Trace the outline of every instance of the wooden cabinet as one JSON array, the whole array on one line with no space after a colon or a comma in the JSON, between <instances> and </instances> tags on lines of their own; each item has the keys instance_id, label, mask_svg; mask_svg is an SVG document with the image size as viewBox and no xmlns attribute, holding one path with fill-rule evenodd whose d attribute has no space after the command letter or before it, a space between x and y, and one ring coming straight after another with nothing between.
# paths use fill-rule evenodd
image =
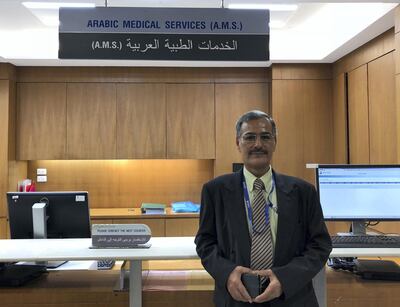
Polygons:
<instances>
[{"instance_id":1,"label":"wooden cabinet","mask_svg":"<svg viewBox=\"0 0 400 307\"><path fill-rule=\"evenodd\" d=\"M165 220L165 236L169 237L192 236L196 235L199 227L199 219L197 218L169 218Z\"/></svg>"},{"instance_id":2,"label":"wooden cabinet","mask_svg":"<svg viewBox=\"0 0 400 307\"><path fill-rule=\"evenodd\" d=\"M272 87L272 107L273 117L276 121L278 133L276 150L273 160L273 165L277 171L302 178L312 183L315 181L314 172L305 167L306 163L332 163L333 157L332 151L333 144L332 125L331 80L274 80Z\"/></svg>"},{"instance_id":3,"label":"wooden cabinet","mask_svg":"<svg viewBox=\"0 0 400 307\"><path fill-rule=\"evenodd\" d=\"M0 80L0 146L0 196L1 194L0 203L0 218L7 216L6 194L9 190L9 185L8 181L9 175L9 160L11 160L9 154L10 152L9 147L10 128L9 121L10 113L10 109L12 105L10 99L10 82L7 80ZM0 219L0 235L5 232L2 229L2 223ZM3 64L0 64L0 69L5 67Z\"/></svg>"},{"instance_id":4,"label":"wooden cabinet","mask_svg":"<svg viewBox=\"0 0 400 307\"><path fill-rule=\"evenodd\" d=\"M142 159L151 158L166 158L166 109L165 88L165 84L117 84L117 158L122 159L129 159L138 158Z\"/></svg>"},{"instance_id":5,"label":"wooden cabinet","mask_svg":"<svg viewBox=\"0 0 400 307\"><path fill-rule=\"evenodd\" d=\"M369 163L374 164L390 164L397 163L397 139L398 137L396 111L394 66L393 51L364 65L348 73L348 106L350 163L355 164Z\"/></svg>"},{"instance_id":6,"label":"wooden cabinet","mask_svg":"<svg viewBox=\"0 0 400 307\"><path fill-rule=\"evenodd\" d=\"M214 98L214 84L168 84L166 89L167 113L167 158L178 159L186 158L193 159L215 159L215 133Z\"/></svg>"},{"instance_id":7,"label":"wooden cabinet","mask_svg":"<svg viewBox=\"0 0 400 307\"><path fill-rule=\"evenodd\" d=\"M341 74L335 77L333 81L333 143L334 163L340 164L344 164L348 163L348 134L347 101L347 97L346 92L347 90L345 73L341 73Z\"/></svg>"},{"instance_id":8,"label":"wooden cabinet","mask_svg":"<svg viewBox=\"0 0 400 307\"><path fill-rule=\"evenodd\" d=\"M116 158L116 84L85 83L67 84L67 143L68 159L111 159Z\"/></svg>"},{"instance_id":9,"label":"wooden cabinet","mask_svg":"<svg viewBox=\"0 0 400 307\"><path fill-rule=\"evenodd\" d=\"M348 73L348 104L349 148L350 164L367 164L370 162L369 153L369 134L368 111L368 88L367 69L367 65L363 65L358 68Z\"/></svg>"},{"instance_id":10,"label":"wooden cabinet","mask_svg":"<svg viewBox=\"0 0 400 307\"><path fill-rule=\"evenodd\" d=\"M91 218L91 225L98 224L113 224L113 220L111 219L95 219Z\"/></svg>"},{"instance_id":11,"label":"wooden cabinet","mask_svg":"<svg viewBox=\"0 0 400 307\"><path fill-rule=\"evenodd\" d=\"M147 225L151 229L152 237L164 237L165 235L165 220L162 218L133 218L135 219L129 218L131 219L115 219L113 220L113 224L143 224Z\"/></svg>"},{"instance_id":12,"label":"wooden cabinet","mask_svg":"<svg viewBox=\"0 0 400 307\"><path fill-rule=\"evenodd\" d=\"M370 164L397 164L397 133L397 120L396 115L399 114L396 108L395 91L394 58L393 51L369 63L368 64L368 80L369 108Z\"/></svg>"},{"instance_id":13,"label":"wooden cabinet","mask_svg":"<svg viewBox=\"0 0 400 307\"><path fill-rule=\"evenodd\" d=\"M91 220L91 224L107 224L111 223L116 224L145 224L149 226L152 232L152 236L158 237L159 236L195 236L198 230L199 220L199 215L192 213L173 213L171 208L167 207L165 215L151 215L141 214L140 208L135 208L131 209L127 208L94 208L90 210Z\"/></svg>"},{"instance_id":14,"label":"wooden cabinet","mask_svg":"<svg viewBox=\"0 0 400 307\"><path fill-rule=\"evenodd\" d=\"M66 131L67 127L66 120L66 83L18 83L17 132L17 159L22 160L55 159L66 159Z\"/></svg>"},{"instance_id":15,"label":"wooden cabinet","mask_svg":"<svg viewBox=\"0 0 400 307\"><path fill-rule=\"evenodd\" d=\"M147 83L124 84L108 83L20 83L18 89L19 106L18 119L18 149L19 159L34 160L73 159L215 159L215 123L214 100L214 84L181 84Z\"/></svg>"},{"instance_id":16,"label":"wooden cabinet","mask_svg":"<svg viewBox=\"0 0 400 307\"><path fill-rule=\"evenodd\" d=\"M247 84L216 84L216 95L215 99L216 119L216 147L215 176L221 175L232 171L232 163L237 162L241 163L242 159L237 149L236 142L236 134L235 127L237 119L244 113L248 111L257 109L270 114L270 87L268 83L249 83Z\"/></svg>"}]
</instances>

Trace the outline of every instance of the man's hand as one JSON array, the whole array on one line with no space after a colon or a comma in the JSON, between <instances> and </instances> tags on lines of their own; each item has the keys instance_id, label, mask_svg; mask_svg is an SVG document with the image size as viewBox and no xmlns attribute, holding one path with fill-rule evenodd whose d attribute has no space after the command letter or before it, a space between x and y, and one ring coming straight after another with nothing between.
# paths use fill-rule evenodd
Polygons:
<instances>
[{"instance_id":1,"label":"man's hand","mask_svg":"<svg viewBox=\"0 0 400 307\"><path fill-rule=\"evenodd\" d=\"M237 301L247 302L252 303L252 300L241 280L241 276L242 274L247 272L251 272L252 271L248 268L240 266L237 266L231 273L229 276L227 283L227 288L231 296Z\"/></svg>"},{"instance_id":2,"label":"man's hand","mask_svg":"<svg viewBox=\"0 0 400 307\"><path fill-rule=\"evenodd\" d=\"M264 276L268 277L270 282L268 286L263 293L256 297L253 301L253 302L258 303L266 302L278 297L281 296L282 292L282 287L280 282L272 270L268 269L269 270L264 270L256 271L252 272L262 276Z\"/></svg>"}]
</instances>

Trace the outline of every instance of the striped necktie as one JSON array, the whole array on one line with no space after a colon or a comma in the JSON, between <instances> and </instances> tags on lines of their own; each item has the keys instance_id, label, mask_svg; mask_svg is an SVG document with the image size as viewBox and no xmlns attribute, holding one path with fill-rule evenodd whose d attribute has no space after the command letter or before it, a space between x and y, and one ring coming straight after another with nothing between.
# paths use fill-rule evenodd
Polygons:
<instances>
[{"instance_id":1,"label":"striped necktie","mask_svg":"<svg viewBox=\"0 0 400 307\"><path fill-rule=\"evenodd\" d=\"M261 270L271 268L273 261L273 254L271 230L270 226L268 210L264 193L265 187L261 179L257 178L254 183L254 196L252 204L252 226L251 249L251 269L256 270Z\"/></svg>"}]
</instances>

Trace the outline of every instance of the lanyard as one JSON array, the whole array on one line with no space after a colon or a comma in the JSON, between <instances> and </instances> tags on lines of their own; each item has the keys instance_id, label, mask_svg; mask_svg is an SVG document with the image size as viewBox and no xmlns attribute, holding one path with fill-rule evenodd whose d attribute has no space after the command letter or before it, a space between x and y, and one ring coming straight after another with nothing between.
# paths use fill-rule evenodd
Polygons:
<instances>
[{"instance_id":1,"label":"lanyard","mask_svg":"<svg viewBox=\"0 0 400 307\"><path fill-rule=\"evenodd\" d=\"M258 233L262 233L266 228L269 222L269 207L273 207L271 200L270 202L270 197L272 197L272 194L275 188L275 184L274 179L272 174L271 183L271 188L269 193L268 194L264 208L265 220L265 224L263 228L264 229L259 230L255 229L255 228L252 221L252 208L251 206L249 194L246 183L244 177L242 183L243 185L245 202L247 210L248 216L248 221L253 231L254 232Z\"/></svg>"}]
</instances>

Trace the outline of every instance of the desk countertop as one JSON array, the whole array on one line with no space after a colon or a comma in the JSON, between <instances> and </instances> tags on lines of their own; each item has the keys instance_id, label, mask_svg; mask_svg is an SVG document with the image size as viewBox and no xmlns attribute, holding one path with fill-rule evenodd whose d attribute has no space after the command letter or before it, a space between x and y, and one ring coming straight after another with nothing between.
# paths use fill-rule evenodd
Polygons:
<instances>
[{"instance_id":1,"label":"desk countertop","mask_svg":"<svg viewBox=\"0 0 400 307\"><path fill-rule=\"evenodd\" d=\"M196 213L174 213L170 207L166 207L166 214L159 214L155 215L151 214L142 214L140 208L96 208L90 209L90 214L91 218L100 219L125 218L143 218L147 219L162 218L198 218L200 214Z\"/></svg>"},{"instance_id":2,"label":"desk countertop","mask_svg":"<svg viewBox=\"0 0 400 307\"><path fill-rule=\"evenodd\" d=\"M132 260L157 260L180 259L198 259L196 251L193 237L155 237L150 240L151 244L151 248L123 249L91 249L91 239L40 239L0 240L0 262L23 261L69 260L92 260L103 259ZM333 257L400 257L400 248L395 248L391 249L385 248L334 248L330 256Z\"/></svg>"},{"instance_id":3,"label":"desk countertop","mask_svg":"<svg viewBox=\"0 0 400 307\"><path fill-rule=\"evenodd\" d=\"M161 259L165 260L172 259L195 259L198 257L195 250L194 237L155 237L150 240L151 248L144 248L128 249L124 248L118 249L91 249L91 239L36 239L0 240L0 262L24 261L71 260L91 260L106 259L129 260L154 260Z\"/></svg>"}]
</instances>

